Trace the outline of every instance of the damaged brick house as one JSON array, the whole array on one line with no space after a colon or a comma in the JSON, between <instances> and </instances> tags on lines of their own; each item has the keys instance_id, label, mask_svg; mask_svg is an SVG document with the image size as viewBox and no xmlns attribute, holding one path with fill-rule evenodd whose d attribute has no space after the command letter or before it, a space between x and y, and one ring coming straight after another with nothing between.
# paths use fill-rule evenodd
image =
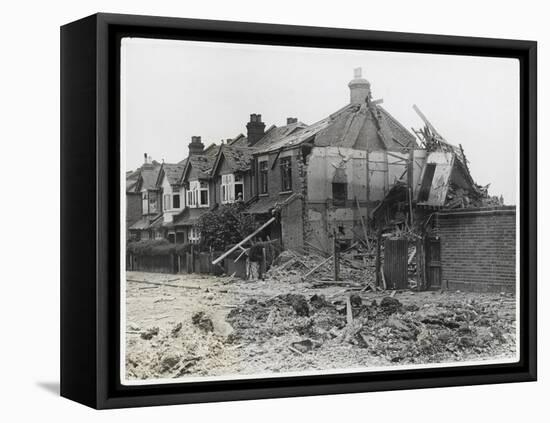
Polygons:
<instances>
[{"instance_id":1,"label":"damaged brick house","mask_svg":"<svg viewBox=\"0 0 550 423\"><path fill-rule=\"evenodd\" d=\"M419 265L425 285L437 286L445 278L429 267L450 252L442 247L447 241L438 238L436 223L440 222L438 215L451 208L502 208L502 200L487 196L487 187L478 187L471 176L463 149L447 142L415 106L426 127L411 133L381 106L382 100L373 99L370 83L361 76L361 69L356 69L354 79L349 83L350 103L311 126L289 117L283 127L272 126L267 129L260 114L251 114L246 133L205 149L200 137L193 137L189 147L189 157L178 164L143 167L137 181L127 181L130 191L142 195L142 216L128 228L132 234L142 233L141 239L162 236L175 243L196 243L201 239L196 224L203 213L220 205L241 201L246 205L245 212L254 215L259 224L277 217L259 236L279 240L284 250L311 247L330 253L334 240L349 241L382 232L409 231L422 238L423 264ZM408 282L405 267L404 284Z\"/></svg>"},{"instance_id":2,"label":"damaged brick house","mask_svg":"<svg viewBox=\"0 0 550 423\"><path fill-rule=\"evenodd\" d=\"M415 137L384 109L380 106L381 100L372 100L370 83L361 77L361 72L358 68L354 79L349 83L350 103L324 119L311 125L298 124L286 133L281 133L268 143L259 142L254 151L258 197L258 201L250 206L251 213L268 215L273 209L280 210L280 227L271 229L281 233L284 248L300 248L306 243L328 252L332 247L332 237L336 235L340 239L351 239L362 232L362 220L366 222L373 208L378 205L395 185L407 179L408 162L421 169L425 153L416 142ZM413 184L418 183L419 171L412 179Z\"/></svg>"}]
</instances>

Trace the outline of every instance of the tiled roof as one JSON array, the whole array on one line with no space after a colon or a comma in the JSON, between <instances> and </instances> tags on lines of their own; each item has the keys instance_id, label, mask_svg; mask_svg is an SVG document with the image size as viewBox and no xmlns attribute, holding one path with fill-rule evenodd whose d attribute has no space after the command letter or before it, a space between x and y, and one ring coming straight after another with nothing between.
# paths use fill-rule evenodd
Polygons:
<instances>
[{"instance_id":1,"label":"tiled roof","mask_svg":"<svg viewBox=\"0 0 550 423\"><path fill-rule=\"evenodd\" d=\"M210 176L210 172L214 163L216 159L217 154L220 147L214 144L213 144L205 150L206 154L198 155L192 155L188 157L184 170L181 177L184 179L188 173L189 169L192 167L196 169L198 173L198 177L201 179L208 179Z\"/></svg>"},{"instance_id":2,"label":"tiled roof","mask_svg":"<svg viewBox=\"0 0 550 423\"><path fill-rule=\"evenodd\" d=\"M298 122L280 127L272 126L265 134L253 147L256 149L261 149L269 146L275 143L281 139L299 131L307 127L307 125L301 122Z\"/></svg>"},{"instance_id":3,"label":"tiled roof","mask_svg":"<svg viewBox=\"0 0 550 423\"><path fill-rule=\"evenodd\" d=\"M162 166L162 171L168 180L171 185L175 185L179 184L187 160L186 159L181 162L176 164L164 163Z\"/></svg>"},{"instance_id":4,"label":"tiled roof","mask_svg":"<svg viewBox=\"0 0 550 423\"><path fill-rule=\"evenodd\" d=\"M264 197L260 196L256 201L252 203L246 208L245 213L252 214L264 214L268 213L273 209L277 207L285 207L300 197L298 194L293 193L279 197L278 198L268 197Z\"/></svg>"},{"instance_id":5,"label":"tiled roof","mask_svg":"<svg viewBox=\"0 0 550 423\"><path fill-rule=\"evenodd\" d=\"M157 180L161 165L154 165L152 166L146 166L148 167L143 166L141 170L139 189L143 190L146 189L155 189Z\"/></svg>"},{"instance_id":6,"label":"tiled roof","mask_svg":"<svg viewBox=\"0 0 550 423\"><path fill-rule=\"evenodd\" d=\"M376 105L369 105L365 104L360 105L356 104L349 104L331 115L309 126L298 123L294 129L286 133L273 130L273 136L269 138L268 133L255 147L255 153L260 154L278 150L291 148L312 140L315 146L338 146L372 151L380 148L393 149L399 149L415 142L415 137L384 109Z\"/></svg>"},{"instance_id":7,"label":"tiled roof","mask_svg":"<svg viewBox=\"0 0 550 423\"><path fill-rule=\"evenodd\" d=\"M149 228L153 226L151 225L158 222L162 222L162 214L158 214L152 217L146 216L145 216L140 219L128 228L131 230L144 230Z\"/></svg>"},{"instance_id":8,"label":"tiled roof","mask_svg":"<svg viewBox=\"0 0 550 423\"><path fill-rule=\"evenodd\" d=\"M205 213L209 209L201 208L191 208L187 207L178 215L174 216L173 225L176 226L194 226L198 221L201 215Z\"/></svg>"},{"instance_id":9,"label":"tiled roof","mask_svg":"<svg viewBox=\"0 0 550 423\"><path fill-rule=\"evenodd\" d=\"M245 212L251 214L265 214L270 212L274 208L277 201L276 199L268 197L259 197L259 199L248 207Z\"/></svg>"},{"instance_id":10,"label":"tiled roof","mask_svg":"<svg viewBox=\"0 0 550 423\"><path fill-rule=\"evenodd\" d=\"M416 144L416 138L388 112L381 106L377 106L377 108L388 123L394 139L398 141L400 144L404 144L406 146L412 143Z\"/></svg>"},{"instance_id":11,"label":"tiled roof","mask_svg":"<svg viewBox=\"0 0 550 423\"><path fill-rule=\"evenodd\" d=\"M232 145L222 145L220 154L223 154L224 159L227 165L232 171L237 172L242 172L246 171L250 169L251 163L253 156L253 149L245 147L236 147Z\"/></svg>"},{"instance_id":12,"label":"tiled roof","mask_svg":"<svg viewBox=\"0 0 550 423\"><path fill-rule=\"evenodd\" d=\"M241 133L234 138L230 140L228 140L227 145L229 145L237 147L248 147L248 138L244 135Z\"/></svg>"}]
</instances>

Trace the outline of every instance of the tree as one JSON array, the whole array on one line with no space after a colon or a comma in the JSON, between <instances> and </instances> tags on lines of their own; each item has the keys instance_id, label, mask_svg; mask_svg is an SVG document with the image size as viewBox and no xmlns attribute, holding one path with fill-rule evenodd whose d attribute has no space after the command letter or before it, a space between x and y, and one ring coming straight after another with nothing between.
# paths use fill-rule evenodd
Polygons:
<instances>
[{"instance_id":1,"label":"tree","mask_svg":"<svg viewBox=\"0 0 550 423\"><path fill-rule=\"evenodd\" d=\"M222 205L216 209L206 212L200 217L197 225L200 231L201 241L201 245L216 250L225 250L228 245L236 244L255 230L257 226L255 223L253 216L243 213L244 209L244 205L240 202L231 204Z\"/></svg>"}]
</instances>

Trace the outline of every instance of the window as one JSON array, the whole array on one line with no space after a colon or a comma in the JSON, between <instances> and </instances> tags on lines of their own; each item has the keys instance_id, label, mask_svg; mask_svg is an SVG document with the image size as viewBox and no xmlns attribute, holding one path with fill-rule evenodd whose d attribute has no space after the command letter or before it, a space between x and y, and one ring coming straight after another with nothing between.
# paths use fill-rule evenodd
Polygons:
<instances>
[{"instance_id":1,"label":"window","mask_svg":"<svg viewBox=\"0 0 550 423\"><path fill-rule=\"evenodd\" d=\"M195 180L196 181L190 181L189 185L188 198L188 203L189 207L208 207L209 203L208 186L207 182Z\"/></svg>"},{"instance_id":2,"label":"window","mask_svg":"<svg viewBox=\"0 0 550 423\"><path fill-rule=\"evenodd\" d=\"M221 200L222 204L231 203L234 201L234 174L226 174L221 176Z\"/></svg>"},{"instance_id":3,"label":"window","mask_svg":"<svg viewBox=\"0 0 550 423\"><path fill-rule=\"evenodd\" d=\"M292 186L291 163L291 157L284 157L280 159L281 181L281 191L285 192L292 190Z\"/></svg>"},{"instance_id":4,"label":"window","mask_svg":"<svg viewBox=\"0 0 550 423\"><path fill-rule=\"evenodd\" d=\"M260 183L260 194L264 194L268 193L268 161L262 161L259 163Z\"/></svg>"},{"instance_id":5,"label":"window","mask_svg":"<svg viewBox=\"0 0 550 423\"><path fill-rule=\"evenodd\" d=\"M142 194L142 214L144 214L144 215L148 213L148 195L147 191L143 191Z\"/></svg>"},{"instance_id":6,"label":"window","mask_svg":"<svg viewBox=\"0 0 550 423\"><path fill-rule=\"evenodd\" d=\"M222 204L232 203L239 198L239 192L244 198L244 193L243 176L239 174L226 174L221 176L221 200Z\"/></svg>"},{"instance_id":7,"label":"window","mask_svg":"<svg viewBox=\"0 0 550 423\"><path fill-rule=\"evenodd\" d=\"M239 198L244 201L244 190L243 177L241 174L238 174L234 175L234 198L235 200L239 200ZM239 196L240 193L240 198Z\"/></svg>"},{"instance_id":8,"label":"window","mask_svg":"<svg viewBox=\"0 0 550 423\"><path fill-rule=\"evenodd\" d=\"M178 194L173 194L172 199L172 207L175 209L179 209L180 207L180 195Z\"/></svg>"},{"instance_id":9,"label":"window","mask_svg":"<svg viewBox=\"0 0 550 423\"><path fill-rule=\"evenodd\" d=\"M193 243L197 243L200 239L200 233L197 227L191 227L189 230L189 241Z\"/></svg>"},{"instance_id":10,"label":"window","mask_svg":"<svg viewBox=\"0 0 550 423\"><path fill-rule=\"evenodd\" d=\"M345 206L347 198L347 183L334 183L333 181L332 186L332 193L333 205L338 206Z\"/></svg>"},{"instance_id":11,"label":"window","mask_svg":"<svg viewBox=\"0 0 550 423\"><path fill-rule=\"evenodd\" d=\"M168 210L171 209L170 200L170 194L164 194L163 197L163 204L164 210Z\"/></svg>"}]
</instances>

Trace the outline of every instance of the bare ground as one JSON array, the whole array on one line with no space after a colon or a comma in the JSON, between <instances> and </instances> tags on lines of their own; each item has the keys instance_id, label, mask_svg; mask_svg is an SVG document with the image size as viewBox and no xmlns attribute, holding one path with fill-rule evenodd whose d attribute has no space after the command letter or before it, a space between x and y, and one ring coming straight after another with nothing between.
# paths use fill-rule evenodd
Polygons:
<instances>
[{"instance_id":1,"label":"bare ground","mask_svg":"<svg viewBox=\"0 0 550 423\"><path fill-rule=\"evenodd\" d=\"M313 288L319 285L303 281L298 277L289 277L275 281L245 281L207 275L170 275L154 273L128 272L126 298L126 373L129 380L207 376L226 376L336 369L341 369L508 358L515 356L515 299L512 295L453 292L424 292L400 291L390 298L390 292L372 292L338 285ZM345 304L350 296L350 307Z\"/></svg>"}]
</instances>

